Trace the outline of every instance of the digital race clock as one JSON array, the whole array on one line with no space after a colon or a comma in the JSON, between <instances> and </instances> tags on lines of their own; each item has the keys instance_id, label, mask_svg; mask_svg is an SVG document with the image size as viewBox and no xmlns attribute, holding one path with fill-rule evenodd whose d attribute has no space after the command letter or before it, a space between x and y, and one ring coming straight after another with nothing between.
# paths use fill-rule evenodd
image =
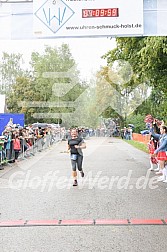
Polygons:
<instances>
[{"instance_id":1,"label":"digital race clock","mask_svg":"<svg viewBox=\"0 0 167 252\"><path fill-rule=\"evenodd\" d=\"M119 9L117 8L108 8L106 9L82 9L82 18L86 18L101 17L118 17L119 15Z\"/></svg>"}]
</instances>

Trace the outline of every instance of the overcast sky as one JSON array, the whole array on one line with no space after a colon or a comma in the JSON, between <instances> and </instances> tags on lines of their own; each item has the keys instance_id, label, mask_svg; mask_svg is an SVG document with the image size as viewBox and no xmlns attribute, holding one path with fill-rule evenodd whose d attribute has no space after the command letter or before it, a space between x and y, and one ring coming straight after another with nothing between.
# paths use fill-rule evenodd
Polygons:
<instances>
[{"instance_id":1,"label":"overcast sky","mask_svg":"<svg viewBox=\"0 0 167 252\"><path fill-rule=\"evenodd\" d=\"M99 70L101 65L106 65L106 60L102 60L101 57L103 55L107 52L115 47L115 39L106 38L78 38L64 39L32 40L0 40L0 56L2 52L13 53L11 52L19 53L23 54L23 57L26 62L29 62L30 58L31 52L35 51L42 52L44 49L44 45L59 46L63 43L69 44L70 50L72 55L76 62L81 73L81 79L89 80L94 73Z\"/></svg>"}]
</instances>

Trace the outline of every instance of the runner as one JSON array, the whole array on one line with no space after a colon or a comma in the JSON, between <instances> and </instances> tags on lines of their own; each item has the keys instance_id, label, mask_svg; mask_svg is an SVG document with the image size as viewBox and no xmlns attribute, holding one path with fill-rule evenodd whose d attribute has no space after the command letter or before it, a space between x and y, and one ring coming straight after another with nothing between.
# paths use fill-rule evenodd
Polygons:
<instances>
[{"instance_id":1,"label":"runner","mask_svg":"<svg viewBox=\"0 0 167 252\"><path fill-rule=\"evenodd\" d=\"M78 136L78 132L77 129L72 129L70 133L71 136L68 140L68 151L70 151L70 155L72 168L72 175L74 180L73 185L73 186L77 186L78 185L77 178L77 169L76 171L77 167L80 172L82 178L83 176L84 178L84 173L82 169L83 158L83 154L82 149L85 149L86 147L86 145L83 139L83 138Z\"/></svg>"}]
</instances>

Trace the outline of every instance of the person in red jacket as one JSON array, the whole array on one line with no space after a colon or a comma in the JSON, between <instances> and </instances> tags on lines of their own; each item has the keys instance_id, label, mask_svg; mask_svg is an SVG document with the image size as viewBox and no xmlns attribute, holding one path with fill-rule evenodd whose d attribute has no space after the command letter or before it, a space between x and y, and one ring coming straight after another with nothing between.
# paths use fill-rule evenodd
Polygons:
<instances>
[{"instance_id":1,"label":"person in red jacket","mask_svg":"<svg viewBox=\"0 0 167 252\"><path fill-rule=\"evenodd\" d=\"M19 136L17 135L15 135L15 139L14 137L13 142L14 156L15 154L14 158L16 162L17 160L19 155L20 149L21 151L21 146Z\"/></svg>"}]
</instances>

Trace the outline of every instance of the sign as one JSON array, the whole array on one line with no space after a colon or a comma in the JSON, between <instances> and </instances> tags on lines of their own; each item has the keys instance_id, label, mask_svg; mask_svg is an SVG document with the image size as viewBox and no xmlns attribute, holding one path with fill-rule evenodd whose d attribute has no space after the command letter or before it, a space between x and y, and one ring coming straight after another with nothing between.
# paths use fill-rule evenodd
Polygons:
<instances>
[{"instance_id":1,"label":"sign","mask_svg":"<svg viewBox=\"0 0 167 252\"><path fill-rule=\"evenodd\" d=\"M74 37L107 36L125 36L129 35L135 36L140 35L142 36L144 32L143 25L143 0L75 0L33 0L33 15L34 23L33 32L35 37Z\"/></svg>"},{"instance_id":2,"label":"sign","mask_svg":"<svg viewBox=\"0 0 167 252\"><path fill-rule=\"evenodd\" d=\"M17 114L13 113L15 114L9 113L0 113L0 135L1 135L7 125L18 124L23 127L24 127L24 123L25 117L24 119L24 114L19 114L15 113Z\"/></svg>"}]
</instances>

